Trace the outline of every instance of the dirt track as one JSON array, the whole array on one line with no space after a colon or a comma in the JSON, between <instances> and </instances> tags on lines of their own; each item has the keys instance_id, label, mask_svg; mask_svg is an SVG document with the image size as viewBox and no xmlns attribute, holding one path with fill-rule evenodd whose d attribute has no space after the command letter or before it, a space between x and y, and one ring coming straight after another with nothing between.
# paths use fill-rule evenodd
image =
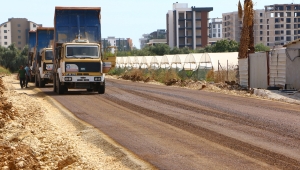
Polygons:
<instances>
[{"instance_id":1,"label":"dirt track","mask_svg":"<svg viewBox=\"0 0 300 170\"><path fill-rule=\"evenodd\" d=\"M300 106L266 100L227 95L197 90L190 90L174 87L169 87L111 79L107 83L106 94L102 95L74 91L62 96L55 95L48 89L43 89L46 93L58 101L78 117L105 133L118 143L151 164L160 169L277 169L300 169Z\"/></svg>"}]
</instances>

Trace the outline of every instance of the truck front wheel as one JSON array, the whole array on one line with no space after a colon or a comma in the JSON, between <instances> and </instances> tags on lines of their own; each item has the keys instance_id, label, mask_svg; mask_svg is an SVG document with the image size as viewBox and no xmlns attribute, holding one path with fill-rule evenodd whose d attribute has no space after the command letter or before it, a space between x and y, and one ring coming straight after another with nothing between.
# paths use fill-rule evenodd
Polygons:
<instances>
[{"instance_id":1,"label":"truck front wheel","mask_svg":"<svg viewBox=\"0 0 300 170\"><path fill-rule=\"evenodd\" d=\"M104 94L105 92L105 82L103 82L103 84L99 86L98 93L99 94Z\"/></svg>"},{"instance_id":2,"label":"truck front wheel","mask_svg":"<svg viewBox=\"0 0 300 170\"><path fill-rule=\"evenodd\" d=\"M58 94L63 94L64 93L64 89L62 85L60 83L59 77L60 76L56 75L56 90Z\"/></svg>"}]
</instances>

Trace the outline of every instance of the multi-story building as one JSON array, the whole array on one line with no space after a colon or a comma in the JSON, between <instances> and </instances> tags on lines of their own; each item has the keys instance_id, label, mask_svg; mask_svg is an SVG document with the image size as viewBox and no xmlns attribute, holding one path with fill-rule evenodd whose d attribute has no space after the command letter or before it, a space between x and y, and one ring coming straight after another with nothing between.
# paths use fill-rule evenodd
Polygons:
<instances>
[{"instance_id":1,"label":"multi-story building","mask_svg":"<svg viewBox=\"0 0 300 170\"><path fill-rule=\"evenodd\" d=\"M180 48L187 47L191 49L195 49L199 48L204 47L208 44L209 30L209 25L208 21L209 13L214 8L210 7L201 8L193 6L189 9L187 3L173 3L173 10L169 10L166 16L167 22L167 40L168 44L171 48L176 47Z\"/></svg>"},{"instance_id":2,"label":"multi-story building","mask_svg":"<svg viewBox=\"0 0 300 170\"><path fill-rule=\"evenodd\" d=\"M131 51L132 49L132 39L128 38L116 38L111 36L107 38L102 38L102 45L103 49L104 49L109 46L116 46L118 51Z\"/></svg>"},{"instance_id":3,"label":"multi-story building","mask_svg":"<svg viewBox=\"0 0 300 170\"><path fill-rule=\"evenodd\" d=\"M300 28L300 4L276 4L272 5L266 5L265 9L261 9L255 10L254 25L253 29L254 41L255 44L262 43L267 46L274 47L272 46L280 45L280 46L288 43L289 42L300 38L300 30L297 29ZM242 26L242 20L238 18L238 12L233 12L229 13L222 13L223 19L223 38L234 40L238 42L240 41L240 37Z\"/></svg>"},{"instance_id":4,"label":"multi-story building","mask_svg":"<svg viewBox=\"0 0 300 170\"><path fill-rule=\"evenodd\" d=\"M209 43L212 44L216 42L217 41L222 39L222 18L212 18L210 23L209 24Z\"/></svg>"},{"instance_id":5,"label":"multi-story building","mask_svg":"<svg viewBox=\"0 0 300 170\"><path fill-rule=\"evenodd\" d=\"M31 21L29 21L25 18L9 18L8 21L1 24L0 25L0 45L6 47L8 47L10 44L15 43L16 47L20 50L27 44L28 44L28 39L29 31L33 31L36 30L37 27L41 27L42 26L41 24L37 24Z\"/></svg>"},{"instance_id":6,"label":"multi-story building","mask_svg":"<svg viewBox=\"0 0 300 170\"><path fill-rule=\"evenodd\" d=\"M139 39L140 43L140 49L142 49L146 46L149 41L150 37L151 37L150 34L143 34L142 36L144 37Z\"/></svg>"},{"instance_id":7,"label":"multi-story building","mask_svg":"<svg viewBox=\"0 0 300 170\"><path fill-rule=\"evenodd\" d=\"M238 16L238 12L236 11L237 12L223 13L222 16L222 37L225 39L231 40L235 40L235 41L239 42L240 40L242 25L242 18L241 20Z\"/></svg>"},{"instance_id":8,"label":"multi-story building","mask_svg":"<svg viewBox=\"0 0 300 170\"><path fill-rule=\"evenodd\" d=\"M166 37L166 30L164 29L156 29L158 30L151 33L150 34L151 39L165 39Z\"/></svg>"}]
</instances>

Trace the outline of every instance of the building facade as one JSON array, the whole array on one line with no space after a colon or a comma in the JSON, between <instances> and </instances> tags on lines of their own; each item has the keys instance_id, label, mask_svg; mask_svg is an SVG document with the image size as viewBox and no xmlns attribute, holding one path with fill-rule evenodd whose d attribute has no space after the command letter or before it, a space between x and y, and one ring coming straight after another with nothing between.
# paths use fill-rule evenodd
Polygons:
<instances>
[{"instance_id":1,"label":"building facade","mask_svg":"<svg viewBox=\"0 0 300 170\"><path fill-rule=\"evenodd\" d=\"M222 18L212 18L210 23L209 24L209 44L213 44L217 42L217 41L222 39Z\"/></svg>"},{"instance_id":2,"label":"building facade","mask_svg":"<svg viewBox=\"0 0 300 170\"><path fill-rule=\"evenodd\" d=\"M277 46L281 46L297 39L300 38L300 30L297 29L300 28L300 4L276 4L265 6L265 9L261 9L255 10L254 25L253 29L254 33L254 43L257 44L261 43L267 46L272 47ZM238 12L233 12L229 13L222 13L223 23L223 38L234 40L238 42L240 41L240 38L242 26L242 20L238 18Z\"/></svg>"},{"instance_id":3,"label":"building facade","mask_svg":"<svg viewBox=\"0 0 300 170\"><path fill-rule=\"evenodd\" d=\"M201 8L193 6L189 9L187 3L173 3L173 10L169 10L166 16L167 28L167 39L168 45L172 48L176 47L180 48L187 47L190 49L202 48L208 45L209 29L208 16L209 18L209 12L214 9L211 7Z\"/></svg>"},{"instance_id":4,"label":"building facade","mask_svg":"<svg viewBox=\"0 0 300 170\"><path fill-rule=\"evenodd\" d=\"M20 50L27 44L28 44L29 38L28 40L29 31L33 31L36 30L37 27L41 27L42 26L41 24L37 24L31 21L29 21L25 18L9 18L7 22L2 23L0 26L0 45L6 47L7 47L13 43L14 43L16 47Z\"/></svg>"},{"instance_id":5,"label":"building facade","mask_svg":"<svg viewBox=\"0 0 300 170\"><path fill-rule=\"evenodd\" d=\"M140 45L140 49L142 49L146 46L150 39L151 35L149 34L144 34L142 35L143 37L139 39Z\"/></svg>"},{"instance_id":6,"label":"building facade","mask_svg":"<svg viewBox=\"0 0 300 170\"><path fill-rule=\"evenodd\" d=\"M131 46L133 46L132 41L132 39L128 38L116 38L111 36L107 38L102 38L102 48L105 49L109 46L116 46L118 51L131 51L133 47Z\"/></svg>"},{"instance_id":7,"label":"building facade","mask_svg":"<svg viewBox=\"0 0 300 170\"><path fill-rule=\"evenodd\" d=\"M224 39L233 40L237 41L238 43L240 41L242 25L242 18L241 20L238 16L238 12L236 11L237 12L223 13L222 16L222 36Z\"/></svg>"}]
</instances>

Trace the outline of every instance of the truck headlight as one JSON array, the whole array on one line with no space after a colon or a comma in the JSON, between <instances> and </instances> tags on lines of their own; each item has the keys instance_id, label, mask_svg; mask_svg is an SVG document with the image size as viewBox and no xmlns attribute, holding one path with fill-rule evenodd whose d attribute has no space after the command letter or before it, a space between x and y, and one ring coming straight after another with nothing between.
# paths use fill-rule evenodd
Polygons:
<instances>
[{"instance_id":1,"label":"truck headlight","mask_svg":"<svg viewBox=\"0 0 300 170\"><path fill-rule=\"evenodd\" d=\"M101 77L94 77L94 81L101 81Z\"/></svg>"},{"instance_id":2,"label":"truck headlight","mask_svg":"<svg viewBox=\"0 0 300 170\"><path fill-rule=\"evenodd\" d=\"M65 77L64 80L67 81L72 81L72 77Z\"/></svg>"}]
</instances>

